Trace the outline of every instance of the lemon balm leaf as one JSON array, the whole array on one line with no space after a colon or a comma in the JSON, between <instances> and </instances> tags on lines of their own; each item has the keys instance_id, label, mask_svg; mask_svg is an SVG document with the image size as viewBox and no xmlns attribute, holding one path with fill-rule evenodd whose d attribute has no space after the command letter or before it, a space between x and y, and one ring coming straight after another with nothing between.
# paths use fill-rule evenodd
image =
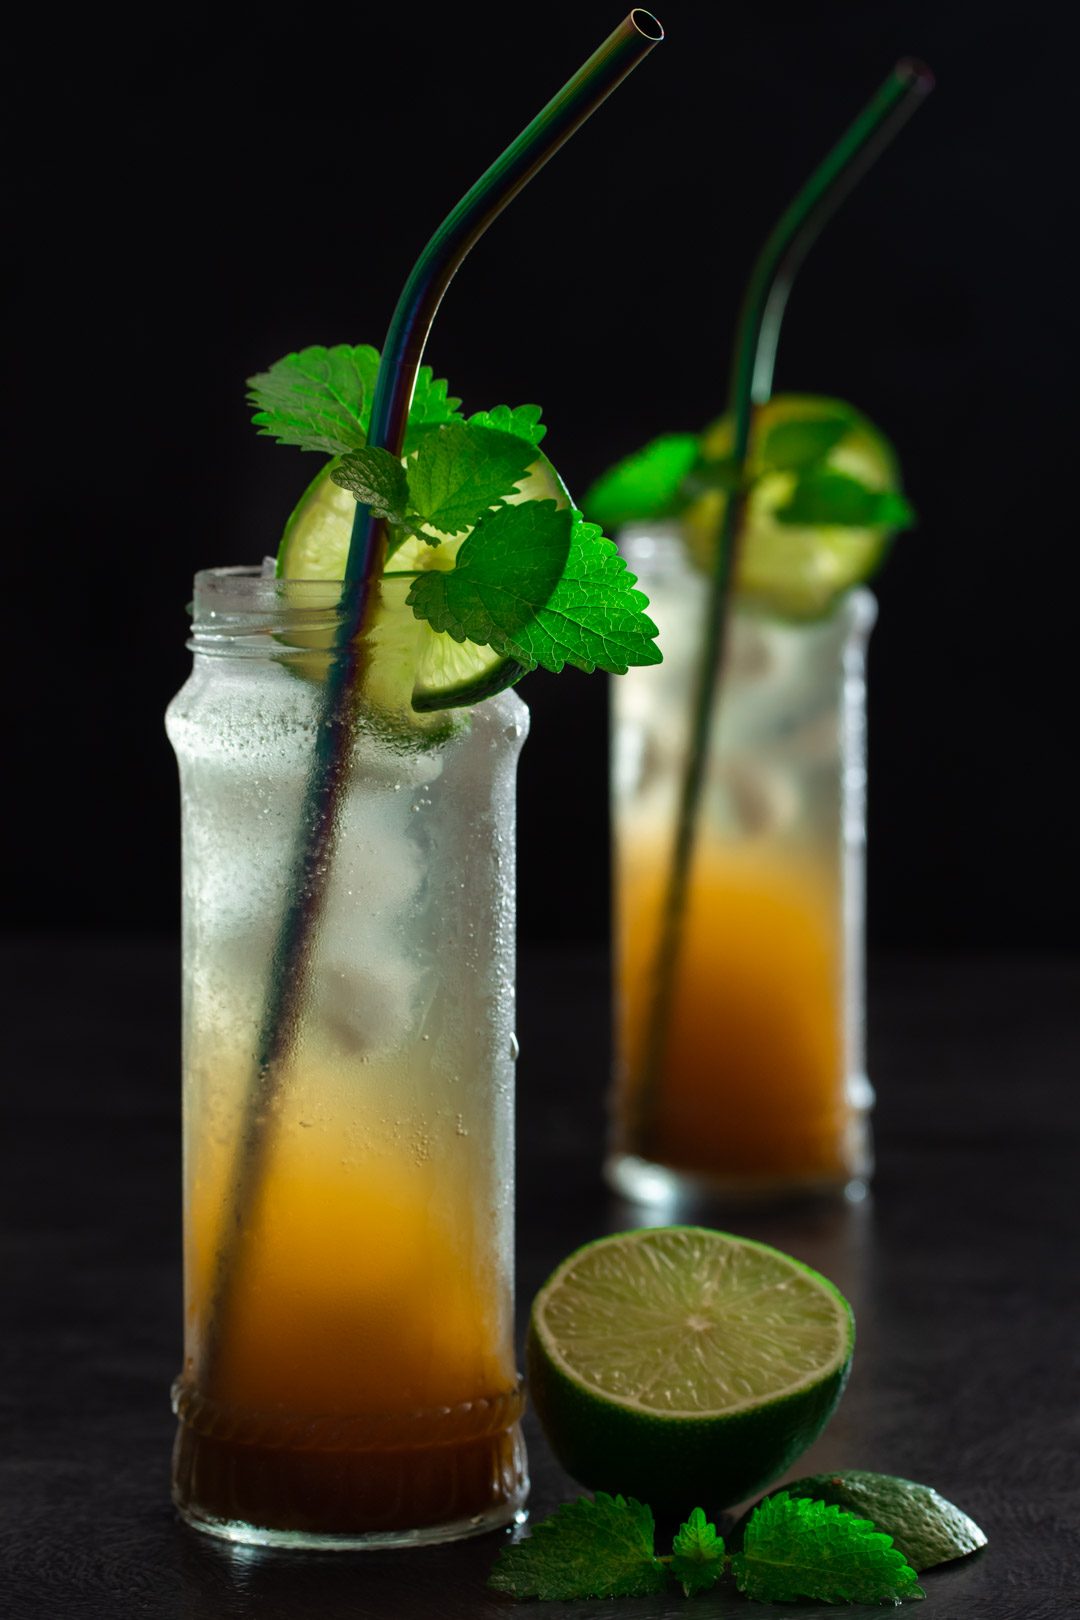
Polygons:
<instances>
[{"instance_id":1,"label":"lemon balm leaf","mask_svg":"<svg viewBox=\"0 0 1080 1620\"><path fill-rule=\"evenodd\" d=\"M661 662L661 654L655 644L656 626L643 614L647 601L613 544L593 525L552 501L540 499L487 512L461 546L453 570L427 572L413 582L407 599L418 617L460 641L469 640L491 647L531 669L539 666L558 674L567 663L586 672L624 673L629 666Z\"/></svg>"},{"instance_id":2,"label":"lemon balm leaf","mask_svg":"<svg viewBox=\"0 0 1080 1620\"><path fill-rule=\"evenodd\" d=\"M409 414L409 430L419 427L437 425L461 419L461 399L448 394L449 385L445 379L435 378L431 366L420 366ZM406 450L410 445L406 436Z\"/></svg>"},{"instance_id":3,"label":"lemon balm leaf","mask_svg":"<svg viewBox=\"0 0 1080 1620\"><path fill-rule=\"evenodd\" d=\"M733 494L743 485L752 482L734 457L725 456L701 461L692 468L681 488L686 499L692 499L706 491L719 490L726 494Z\"/></svg>"},{"instance_id":4,"label":"lemon balm leaf","mask_svg":"<svg viewBox=\"0 0 1080 1620\"><path fill-rule=\"evenodd\" d=\"M373 447L364 447L344 455L331 472L332 481L350 492L356 500L369 506L376 517L384 517L397 524L404 522L409 500L409 491L405 471L400 462L386 450Z\"/></svg>"},{"instance_id":5,"label":"lemon balm leaf","mask_svg":"<svg viewBox=\"0 0 1080 1620\"><path fill-rule=\"evenodd\" d=\"M778 470L801 470L821 463L848 433L852 425L852 417L839 415L787 420L772 425L766 433L761 447L760 458L767 467Z\"/></svg>"},{"instance_id":6,"label":"lemon balm leaf","mask_svg":"<svg viewBox=\"0 0 1080 1620\"><path fill-rule=\"evenodd\" d=\"M515 1598L570 1599L643 1596L662 1592L666 1584L666 1570L654 1551L654 1522L651 1510L634 1499L597 1492L595 1499L581 1498L558 1509L552 1516L534 1526L529 1537L502 1550L487 1581L490 1587Z\"/></svg>"},{"instance_id":7,"label":"lemon balm leaf","mask_svg":"<svg viewBox=\"0 0 1080 1620\"><path fill-rule=\"evenodd\" d=\"M513 494L535 458L535 446L511 434L471 423L449 422L423 435L407 469L411 506L421 521L443 534L456 535L472 527L485 513L505 497Z\"/></svg>"},{"instance_id":8,"label":"lemon balm leaf","mask_svg":"<svg viewBox=\"0 0 1080 1620\"><path fill-rule=\"evenodd\" d=\"M501 404L488 411L477 412L468 418L470 425L485 426L505 432L538 446L546 435L547 429L540 419L542 413L540 405L528 404L512 408Z\"/></svg>"},{"instance_id":9,"label":"lemon balm leaf","mask_svg":"<svg viewBox=\"0 0 1080 1620\"><path fill-rule=\"evenodd\" d=\"M277 361L270 370L248 379L248 401L257 407L253 420L260 433L306 450L337 454L363 446L366 441L365 405L369 405L379 362L378 351L368 345L338 345L331 348L316 344Z\"/></svg>"},{"instance_id":10,"label":"lemon balm leaf","mask_svg":"<svg viewBox=\"0 0 1080 1620\"><path fill-rule=\"evenodd\" d=\"M406 429L403 448L406 455L417 449L423 438L436 428L448 422L464 420L460 411L461 400L449 394L447 380L434 378L431 366L422 366L419 371ZM365 427L369 424L365 416Z\"/></svg>"},{"instance_id":11,"label":"lemon balm leaf","mask_svg":"<svg viewBox=\"0 0 1080 1620\"><path fill-rule=\"evenodd\" d=\"M703 1510L698 1506L681 1526L673 1540L671 1572L681 1582L685 1596L708 1589L717 1583L723 1572L725 1560L725 1545L714 1524L708 1521Z\"/></svg>"},{"instance_id":12,"label":"lemon balm leaf","mask_svg":"<svg viewBox=\"0 0 1080 1620\"><path fill-rule=\"evenodd\" d=\"M899 1477L858 1470L848 1470L804 1477L783 1486L790 1497L821 1500L872 1521L879 1530L892 1537L895 1546L917 1571L970 1554L987 1544L987 1536L968 1515L929 1486ZM732 1534L737 1537L741 1529L741 1523Z\"/></svg>"},{"instance_id":13,"label":"lemon balm leaf","mask_svg":"<svg viewBox=\"0 0 1080 1620\"><path fill-rule=\"evenodd\" d=\"M809 1600L864 1603L897 1602L925 1596L914 1571L888 1537L869 1522L819 1500L793 1499L783 1490L759 1504L745 1528L742 1550L731 1557L732 1571L739 1590L749 1598L767 1603Z\"/></svg>"},{"instance_id":14,"label":"lemon balm leaf","mask_svg":"<svg viewBox=\"0 0 1080 1620\"><path fill-rule=\"evenodd\" d=\"M554 501L544 500L499 507L485 514L461 546L453 570L426 572L411 583L408 600L416 616L460 642L467 640L492 647L534 669L539 660L508 652L537 613L548 603L564 572L571 547L572 515L568 509L559 509Z\"/></svg>"},{"instance_id":15,"label":"lemon balm leaf","mask_svg":"<svg viewBox=\"0 0 1080 1620\"><path fill-rule=\"evenodd\" d=\"M248 379L248 402L258 407L252 419L260 433L300 448L336 455L365 446L380 355L372 345L342 345L330 347L315 345L285 356L265 372ZM418 374L405 441L405 451L412 449L423 430L460 418L460 400L449 395L447 381L434 378L431 366L422 366Z\"/></svg>"},{"instance_id":16,"label":"lemon balm leaf","mask_svg":"<svg viewBox=\"0 0 1080 1620\"><path fill-rule=\"evenodd\" d=\"M681 486L698 459L698 437L692 434L672 433L657 438L601 475L585 495L584 508L603 528L613 530L629 522L674 516L681 508Z\"/></svg>"},{"instance_id":17,"label":"lemon balm leaf","mask_svg":"<svg viewBox=\"0 0 1080 1620\"><path fill-rule=\"evenodd\" d=\"M773 515L781 523L802 526L829 526L900 529L912 526L915 514L911 506L898 491L872 489L851 475L835 470L815 466L800 476L788 501L776 507Z\"/></svg>"},{"instance_id":18,"label":"lemon balm leaf","mask_svg":"<svg viewBox=\"0 0 1080 1620\"><path fill-rule=\"evenodd\" d=\"M502 649L531 668L538 665L557 674L567 663L587 673L599 668L610 674L624 674L629 667L662 662L662 655L656 644L657 628L644 612L649 602L612 542L604 537L599 527L575 513L567 564L550 597Z\"/></svg>"}]
</instances>

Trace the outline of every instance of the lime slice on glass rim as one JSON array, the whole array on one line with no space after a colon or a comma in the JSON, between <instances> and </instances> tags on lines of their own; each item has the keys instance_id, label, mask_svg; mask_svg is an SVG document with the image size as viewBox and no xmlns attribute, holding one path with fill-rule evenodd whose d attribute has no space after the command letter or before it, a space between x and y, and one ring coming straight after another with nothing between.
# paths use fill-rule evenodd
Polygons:
<instances>
[{"instance_id":1,"label":"lime slice on glass rim","mask_svg":"<svg viewBox=\"0 0 1080 1620\"><path fill-rule=\"evenodd\" d=\"M369 635L373 655L365 683L365 696L376 708L393 713L411 710L421 714L473 705L515 684L527 668L485 646L457 641L417 618L406 602L411 578L384 577L379 583L380 598ZM333 461L324 466L304 492L286 524L277 555L276 573L279 578L302 580L342 580L357 506L353 495L332 481ZM436 547L412 536L395 551L388 564L389 575L434 569L450 570L468 533L444 537ZM539 452L515 494L505 497L506 505L532 499L554 499L560 508L571 505L569 493L548 458Z\"/></svg>"},{"instance_id":2,"label":"lime slice on glass rim","mask_svg":"<svg viewBox=\"0 0 1080 1620\"><path fill-rule=\"evenodd\" d=\"M749 493L736 588L742 603L789 618L806 619L825 615L840 594L873 576L886 558L894 531L887 526L795 525L779 522L774 512L789 499L797 480L794 471L766 470ZM776 396L755 411L750 448L751 465L766 434L780 423L842 417L851 425L824 458L824 469L848 474L875 492L899 492L901 488L898 460L889 443L867 418L844 402L820 396L788 394ZM728 496L721 490L709 490L691 503L681 519L690 555L701 568L711 571L715 546ZM701 439L701 453L708 459L720 459L731 452L733 431L732 417L726 415L706 430Z\"/></svg>"},{"instance_id":3,"label":"lime slice on glass rim","mask_svg":"<svg viewBox=\"0 0 1080 1620\"><path fill-rule=\"evenodd\" d=\"M852 1359L855 1325L850 1307L833 1284L800 1262L762 1243L701 1227L674 1226L636 1230L600 1239L576 1251L550 1276L533 1303L527 1346L528 1387L533 1404L555 1454L569 1474L592 1489L633 1495L663 1514L685 1514L697 1503L718 1509L743 1501L774 1480L818 1437L843 1392Z\"/></svg>"}]
</instances>

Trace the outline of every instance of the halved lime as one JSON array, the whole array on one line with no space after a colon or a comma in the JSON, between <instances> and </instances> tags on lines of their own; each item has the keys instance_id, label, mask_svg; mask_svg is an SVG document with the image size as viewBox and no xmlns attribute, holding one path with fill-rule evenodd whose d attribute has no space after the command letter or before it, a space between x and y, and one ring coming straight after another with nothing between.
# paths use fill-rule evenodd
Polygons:
<instances>
[{"instance_id":1,"label":"halved lime","mask_svg":"<svg viewBox=\"0 0 1080 1620\"><path fill-rule=\"evenodd\" d=\"M893 532L889 527L804 526L781 523L774 514L789 498L796 484L796 473L771 469L760 477L749 493L737 582L740 600L790 618L810 618L824 613L839 594L874 575L887 553ZM750 448L751 465L767 433L781 423L843 417L849 421L848 429L824 458L825 468L852 476L873 491L900 492L898 460L888 442L867 418L842 401L811 395L778 395L755 412ZM686 511L682 521L690 552L702 568L710 569L728 495L718 489L704 492ZM733 430L731 417L726 415L707 429L701 440L702 453L711 460L730 454Z\"/></svg>"},{"instance_id":2,"label":"halved lime","mask_svg":"<svg viewBox=\"0 0 1080 1620\"><path fill-rule=\"evenodd\" d=\"M635 1495L661 1513L687 1513L695 1504L718 1509L744 1500L780 1475L818 1436L840 1399L850 1368L855 1333L851 1309L833 1284L792 1257L752 1240L705 1228L675 1226L638 1230L603 1238L576 1251L553 1274L534 1300L526 1350L531 1399L558 1460L574 1478L592 1489Z\"/></svg>"},{"instance_id":3,"label":"halved lime","mask_svg":"<svg viewBox=\"0 0 1080 1620\"><path fill-rule=\"evenodd\" d=\"M365 683L365 694L373 705L392 713L410 708L421 713L475 704L515 683L526 672L524 666L484 646L458 641L418 620L406 603L410 578L385 577L379 582L380 598L369 639L375 654ZM330 478L334 463L329 462L308 486L287 522L277 556L277 576L294 579L343 579L356 504L353 496ZM443 538L437 547L412 537L395 552L387 567L391 574L453 567L456 555L467 534ZM547 458L540 453L508 505L531 499L554 499L561 508L571 504L565 485Z\"/></svg>"}]
</instances>

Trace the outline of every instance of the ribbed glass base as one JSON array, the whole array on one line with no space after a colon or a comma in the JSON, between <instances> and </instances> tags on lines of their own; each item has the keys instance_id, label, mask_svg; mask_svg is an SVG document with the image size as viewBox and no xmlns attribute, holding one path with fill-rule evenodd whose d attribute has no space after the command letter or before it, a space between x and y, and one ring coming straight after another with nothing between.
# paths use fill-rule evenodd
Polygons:
<instances>
[{"instance_id":1,"label":"ribbed glass base","mask_svg":"<svg viewBox=\"0 0 1080 1620\"><path fill-rule=\"evenodd\" d=\"M359 1532L349 1534L296 1530L272 1529L233 1520L220 1520L204 1514L192 1504L177 1503L178 1512L184 1521L199 1531L236 1544L289 1550L326 1551L353 1551L378 1550L439 1544L469 1538L525 1521L527 1517L524 1506L528 1493L528 1479L521 1486L516 1500L504 1502L486 1512L450 1523L399 1530Z\"/></svg>"},{"instance_id":2,"label":"ribbed glass base","mask_svg":"<svg viewBox=\"0 0 1080 1620\"><path fill-rule=\"evenodd\" d=\"M528 1491L527 1459L519 1422L523 1401L520 1388L453 1407L384 1416L324 1417L247 1410L214 1402L178 1379L172 1396L179 1421L173 1457L173 1500L183 1520L202 1531L236 1543L270 1547L345 1550L431 1544L473 1536L521 1520Z\"/></svg>"}]
</instances>

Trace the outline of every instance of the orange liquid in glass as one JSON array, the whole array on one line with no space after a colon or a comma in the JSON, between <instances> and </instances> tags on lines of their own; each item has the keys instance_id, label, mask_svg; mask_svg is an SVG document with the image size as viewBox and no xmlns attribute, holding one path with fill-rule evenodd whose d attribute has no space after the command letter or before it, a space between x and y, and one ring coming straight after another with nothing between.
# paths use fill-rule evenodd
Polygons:
<instances>
[{"instance_id":1,"label":"orange liquid in glass","mask_svg":"<svg viewBox=\"0 0 1080 1620\"><path fill-rule=\"evenodd\" d=\"M845 1099L840 924L836 877L808 860L744 842L729 847L704 839L695 859L668 1040L658 1085L642 1108L636 1095L669 849L650 842L621 852L617 933L624 1143L627 1150L678 1170L719 1178L832 1177L842 1173L849 1112Z\"/></svg>"},{"instance_id":2,"label":"orange liquid in glass","mask_svg":"<svg viewBox=\"0 0 1080 1620\"><path fill-rule=\"evenodd\" d=\"M177 1495L211 1519L329 1535L365 1535L441 1525L488 1513L521 1491L525 1461L517 1428L521 1405L500 1293L487 1258L465 1155L456 1160L409 1139L398 1152L352 1153L339 1132L294 1122L279 1128L213 1339L214 1254L221 1228L227 1158L204 1140L191 1196L188 1262L189 1341L197 1352L185 1375L177 1446Z\"/></svg>"}]
</instances>

